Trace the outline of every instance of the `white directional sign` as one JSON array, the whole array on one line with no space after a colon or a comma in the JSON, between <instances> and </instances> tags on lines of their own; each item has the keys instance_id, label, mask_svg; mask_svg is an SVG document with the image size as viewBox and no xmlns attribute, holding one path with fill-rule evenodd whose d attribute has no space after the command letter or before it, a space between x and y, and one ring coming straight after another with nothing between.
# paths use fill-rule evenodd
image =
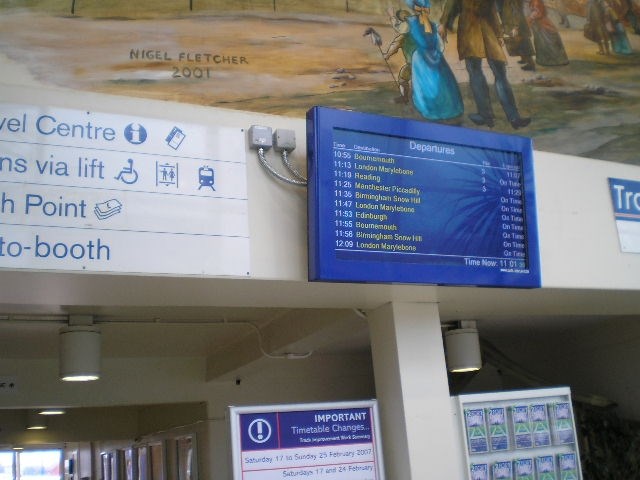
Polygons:
<instances>
[{"instance_id":1,"label":"white directional sign","mask_svg":"<svg viewBox=\"0 0 640 480\"><path fill-rule=\"evenodd\" d=\"M242 129L191 124L139 117L35 106L0 104L0 268L111 272L245 276L249 274L249 243L244 135Z\"/></svg>"}]
</instances>

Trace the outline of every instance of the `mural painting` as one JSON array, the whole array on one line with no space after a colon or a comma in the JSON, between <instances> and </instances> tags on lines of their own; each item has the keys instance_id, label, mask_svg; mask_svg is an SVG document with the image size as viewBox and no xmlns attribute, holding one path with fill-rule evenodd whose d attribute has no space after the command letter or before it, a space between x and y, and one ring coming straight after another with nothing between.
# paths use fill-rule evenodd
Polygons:
<instances>
[{"instance_id":1,"label":"mural painting","mask_svg":"<svg viewBox=\"0 0 640 480\"><path fill-rule=\"evenodd\" d=\"M0 4L0 83L66 88L300 117L315 104L516 134L533 137L535 149L640 165L640 0L327 0L319 3L296 0L102 0L3 0Z\"/></svg>"}]
</instances>

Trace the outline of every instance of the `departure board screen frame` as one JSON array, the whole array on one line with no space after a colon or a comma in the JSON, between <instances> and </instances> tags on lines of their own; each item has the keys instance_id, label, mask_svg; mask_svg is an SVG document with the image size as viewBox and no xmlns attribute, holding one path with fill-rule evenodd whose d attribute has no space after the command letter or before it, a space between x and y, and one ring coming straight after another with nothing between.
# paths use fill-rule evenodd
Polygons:
<instances>
[{"instance_id":1,"label":"departure board screen frame","mask_svg":"<svg viewBox=\"0 0 640 480\"><path fill-rule=\"evenodd\" d=\"M427 284L525 288L540 288L541 281L533 164L532 142L529 138L372 114L314 106L307 114L309 281Z\"/></svg>"}]
</instances>

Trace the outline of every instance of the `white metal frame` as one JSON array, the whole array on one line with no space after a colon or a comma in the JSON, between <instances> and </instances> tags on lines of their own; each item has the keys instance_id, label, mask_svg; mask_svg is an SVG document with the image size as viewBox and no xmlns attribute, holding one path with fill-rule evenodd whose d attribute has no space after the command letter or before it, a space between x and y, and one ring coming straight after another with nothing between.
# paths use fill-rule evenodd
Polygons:
<instances>
[{"instance_id":1,"label":"white metal frame","mask_svg":"<svg viewBox=\"0 0 640 480\"><path fill-rule=\"evenodd\" d=\"M456 398L458 420L460 431L460 436L463 447L466 476L468 480L472 480L470 469L471 463L486 463L491 464L501 461L512 461L518 458L529 457L533 458L545 455L557 455L563 453L575 453L579 479L583 479L580 461L580 455L575 420L569 387L557 387L526 390L507 391L461 395ZM511 444L509 451L503 451L471 454L468 445L464 412L468 408L506 407L518 404L527 404L544 403L548 405L559 401L568 403L573 424L575 441L573 444L553 444L553 432L551 432L552 444L546 447L536 447L528 449L517 449ZM511 425L509 425L510 442L513 442ZM490 470L488 478L492 478ZM551 417L549 420L551 429ZM556 477L560 480L560 474Z\"/></svg>"}]
</instances>

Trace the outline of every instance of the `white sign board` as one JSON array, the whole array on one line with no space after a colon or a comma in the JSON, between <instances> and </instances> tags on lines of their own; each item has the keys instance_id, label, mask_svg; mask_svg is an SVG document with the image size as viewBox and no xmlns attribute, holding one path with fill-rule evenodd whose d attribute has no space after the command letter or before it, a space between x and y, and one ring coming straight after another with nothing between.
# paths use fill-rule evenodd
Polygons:
<instances>
[{"instance_id":1,"label":"white sign board","mask_svg":"<svg viewBox=\"0 0 640 480\"><path fill-rule=\"evenodd\" d=\"M619 237L621 251L627 253L640 253L640 181L624 179L609 178L609 184L615 219Z\"/></svg>"},{"instance_id":2,"label":"white sign board","mask_svg":"<svg viewBox=\"0 0 640 480\"><path fill-rule=\"evenodd\" d=\"M47 107L0 104L0 268L158 274L245 276L249 274L249 245L245 142L243 129L193 124L156 119Z\"/></svg>"},{"instance_id":3,"label":"white sign board","mask_svg":"<svg viewBox=\"0 0 640 480\"><path fill-rule=\"evenodd\" d=\"M384 480L380 433L378 422L377 405L375 401L308 404L252 407L230 407L234 480L275 480L285 478L304 478L308 480Z\"/></svg>"}]
</instances>

